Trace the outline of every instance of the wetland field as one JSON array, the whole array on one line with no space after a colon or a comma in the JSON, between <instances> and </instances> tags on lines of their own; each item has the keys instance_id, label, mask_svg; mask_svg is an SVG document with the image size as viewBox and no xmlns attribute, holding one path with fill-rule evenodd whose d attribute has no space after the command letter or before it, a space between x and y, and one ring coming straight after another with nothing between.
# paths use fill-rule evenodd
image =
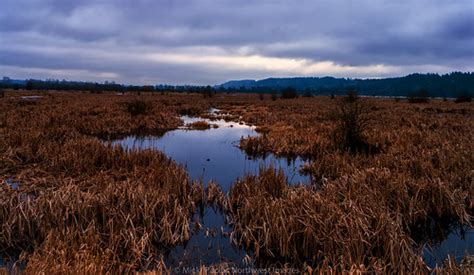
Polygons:
<instances>
[{"instance_id":1,"label":"wetland field","mask_svg":"<svg viewBox=\"0 0 474 275\"><path fill-rule=\"evenodd\" d=\"M355 95L301 97L289 99L254 94L142 93L30 91L7 90L0 100L0 273L140 273L157 274L194 273L203 274L252 272L257 273L411 273L422 274L439 273L470 274L474 273L474 103L437 99L416 103L403 99L359 97Z\"/></svg>"}]
</instances>

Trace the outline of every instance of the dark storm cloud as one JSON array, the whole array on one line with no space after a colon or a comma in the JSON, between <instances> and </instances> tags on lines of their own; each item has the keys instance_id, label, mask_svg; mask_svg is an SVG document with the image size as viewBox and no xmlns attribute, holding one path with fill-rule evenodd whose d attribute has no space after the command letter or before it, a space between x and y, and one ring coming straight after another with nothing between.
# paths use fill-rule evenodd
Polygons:
<instances>
[{"instance_id":1,"label":"dark storm cloud","mask_svg":"<svg viewBox=\"0 0 474 275\"><path fill-rule=\"evenodd\" d=\"M474 48L474 6L470 0L450 1L385 1L381 0L341 1L286 1L282 0L240 1L178 1L126 0L108 1L89 0L75 1L53 0L0 0L0 73L21 77L31 77L24 72L42 72L41 76L51 73L51 77L71 76L86 77L101 72L119 82L148 83L160 82L205 84L221 82L233 78L257 78L269 76L298 75L330 75L354 77L372 77L410 73L416 71L446 72L452 70L473 70Z\"/></svg>"}]
</instances>

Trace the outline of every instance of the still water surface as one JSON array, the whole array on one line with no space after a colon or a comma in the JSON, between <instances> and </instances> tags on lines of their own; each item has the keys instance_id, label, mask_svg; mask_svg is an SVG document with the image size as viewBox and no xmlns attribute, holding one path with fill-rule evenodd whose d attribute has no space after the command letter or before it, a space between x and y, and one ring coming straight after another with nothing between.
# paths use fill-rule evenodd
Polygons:
<instances>
[{"instance_id":1,"label":"still water surface","mask_svg":"<svg viewBox=\"0 0 474 275\"><path fill-rule=\"evenodd\" d=\"M219 184L224 192L228 192L233 183L248 174L258 174L260 167L272 166L283 170L291 184L307 184L311 181L308 176L300 175L299 170L305 162L302 158L289 159L278 158L271 154L264 157L250 157L237 147L241 137L256 136L255 128L242 123L228 122L222 119L214 120L186 116L182 116L185 125L198 121L204 120L218 127L205 130L192 130L184 126L179 129L167 132L162 137L142 137L132 136L113 142L129 149L147 149L152 148L160 150L178 163L184 165L192 179L200 179L206 185L211 179ZM193 219L198 219L204 228L194 234L186 245L171 249L165 261L168 266L198 266L202 264L209 265L223 262L232 263L238 266L249 266L245 260L247 252L232 245L228 236L232 229L225 221L225 215L207 206L202 216L197 214ZM215 108L212 112L216 112Z\"/></svg>"}]
</instances>

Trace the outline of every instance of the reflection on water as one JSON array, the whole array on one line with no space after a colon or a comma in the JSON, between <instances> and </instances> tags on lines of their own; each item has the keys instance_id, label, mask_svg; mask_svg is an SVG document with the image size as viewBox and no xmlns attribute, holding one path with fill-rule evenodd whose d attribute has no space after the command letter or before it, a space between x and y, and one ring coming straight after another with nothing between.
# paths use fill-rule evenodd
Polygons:
<instances>
[{"instance_id":1,"label":"reflection on water","mask_svg":"<svg viewBox=\"0 0 474 275\"><path fill-rule=\"evenodd\" d=\"M8 185L11 189L16 190L19 188L19 182L14 181L13 179L9 178L4 181L6 185Z\"/></svg>"},{"instance_id":2,"label":"reflection on water","mask_svg":"<svg viewBox=\"0 0 474 275\"><path fill-rule=\"evenodd\" d=\"M205 184L211 179L218 182L226 193L231 184L246 174L257 174L261 166L272 166L283 169L291 183L309 183L309 177L300 174L299 170L304 163L302 159L298 158L291 160L283 158L277 158L271 154L263 158L251 158L237 147L241 137L258 135L252 127L234 122L227 122L223 120L205 120L210 123L218 125L218 127L202 131L183 128L165 133L162 137L140 137L132 136L113 142L128 148L134 148L145 149L152 148L161 150L172 159L185 166L191 178L196 179L202 179ZM184 116L183 118L185 125L204 119Z\"/></svg>"},{"instance_id":3,"label":"reflection on water","mask_svg":"<svg viewBox=\"0 0 474 275\"><path fill-rule=\"evenodd\" d=\"M250 263L245 262L246 254L245 250L237 248L236 246L232 245L229 236L232 231L232 227L227 224L225 220L225 216L217 210L207 206L204 210L203 215L195 214L195 221L199 221L203 228L194 233L187 243L171 249L165 260L166 266L177 267L198 267L202 265L208 266L219 263L225 263L237 266L248 266Z\"/></svg>"},{"instance_id":4,"label":"reflection on water","mask_svg":"<svg viewBox=\"0 0 474 275\"><path fill-rule=\"evenodd\" d=\"M160 150L177 162L186 166L188 173L192 179L200 179L206 184L209 180L213 180L221 186L224 192L228 191L233 183L247 174L257 174L262 166L272 166L283 170L291 183L309 183L309 176L300 175L299 171L304 162L301 158L290 160L269 155L264 158L251 158L237 147L241 137L258 135L254 128L243 123L227 122L222 119L205 119L197 117L181 116L185 126L179 129L165 133L162 137L140 137L132 136L113 142L130 149L134 148L145 149L152 148ZM185 245L176 247L170 250L165 261L168 266L198 266L202 264L208 265L222 263L230 263L240 266L248 266L246 252L242 249L238 249L231 244L229 236L232 229L225 221L225 216L210 207L206 207L202 216L197 214L194 218L202 225L202 229L197 231ZM191 130L186 128L187 124L203 120L219 127L206 130ZM218 115L219 109L211 109L210 114Z\"/></svg>"},{"instance_id":5,"label":"reflection on water","mask_svg":"<svg viewBox=\"0 0 474 275\"><path fill-rule=\"evenodd\" d=\"M427 241L423 253L423 259L429 267L434 268L436 265L441 266L448 255L454 256L458 265L466 255L474 255L474 230L468 226L463 227L456 223L455 223L450 226L450 230L444 233L447 235L438 236L437 240Z\"/></svg>"}]
</instances>

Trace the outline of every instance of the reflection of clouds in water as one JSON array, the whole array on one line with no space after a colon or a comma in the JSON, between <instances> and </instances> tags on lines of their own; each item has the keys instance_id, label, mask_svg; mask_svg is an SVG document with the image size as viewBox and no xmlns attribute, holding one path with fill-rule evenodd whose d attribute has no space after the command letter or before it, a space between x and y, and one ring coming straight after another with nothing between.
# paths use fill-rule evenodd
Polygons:
<instances>
[{"instance_id":1,"label":"reflection of clouds in water","mask_svg":"<svg viewBox=\"0 0 474 275\"><path fill-rule=\"evenodd\" d=\"M309 177L300 175L299 168L304 162L298 158L292 161L282 158L277 158L271 154L264 157L250 157L237 147L241 137L258 135L254 127L234 122L227 122L222 119L214 120L196 117L183 116L184 125L198 121L205 121L212 124L216 124L220 127L206 130L179 129L165 133L162 137L144 137L140 138L132 136L113 142L128 148L139 148L143 149L154 148L160 150L180 164L185 165L189 175L193 179L201 179L205 184L212 179L221 186L224 192L229 191L231 185L237 180L248 174L258 174L260 168L264 166L271 166L283 169L288 178L293 183L309 183ZM237 265L241 266L247 254L244 250L233 247L227 234L221 235L222 230L228 233L232 231L231 227L226 224L224 216L210 208L206 208L203 218L198 218L203 228L192 236L187 245L172 248L166 260L168 266L176 266L181 264L198 266L202 263L209 265L220 263L223 258L226 263L232 262ZM206 234L206 232L215 232L215 234Z\"/></svg>"},{"instance_id":2,"label":"reflection of clouds in water","mask_svg":"<svg viewBox=\"0 0 474 275\"><path fill-rule=\"evenodd\" d=\"M297 157L294 161L289 161L285 158L278 158L271 154L264 157L250 157L237 147L241 137L254 136L259 134L250 126L233 122L227 122L223 119L213 120L196 117L182 116L185 124L203 120L220 126L206 130L179 129L165 133L162 137L147 137L139 138L132 136L115 142L115 144L121 144L127 148L139 148L143 149L154 148L162 151L171 158L186 167L191 179L202 179L206 184L210 179L214 180L223 187L224 191L228 191L230 185L247 174L257 174L262 166L271 166L282 169L292 183L309 182L309 178L300 174L299 169L305 162Z\"/></svg>"},{"instance_id":3,"label":"reflection of clouds in water","mask_svg":"<svg viewBox=\"0 0 474 275\"><path fill-rule=\"evenodd\" d=\"M200 121L204 121L212 125L216 125L220 128L239 128L244 129L255 130L256 126L250 126L244 123L244 122L240 123L231 121L226 121L223 119L212 119L196 117L182 116L181 119L183 120L185 127L184 125L183 129L187 128L186 125L194 123ZM256 133L252 133L252 135L256 135Z\"/></svg>"}]
</instances>

